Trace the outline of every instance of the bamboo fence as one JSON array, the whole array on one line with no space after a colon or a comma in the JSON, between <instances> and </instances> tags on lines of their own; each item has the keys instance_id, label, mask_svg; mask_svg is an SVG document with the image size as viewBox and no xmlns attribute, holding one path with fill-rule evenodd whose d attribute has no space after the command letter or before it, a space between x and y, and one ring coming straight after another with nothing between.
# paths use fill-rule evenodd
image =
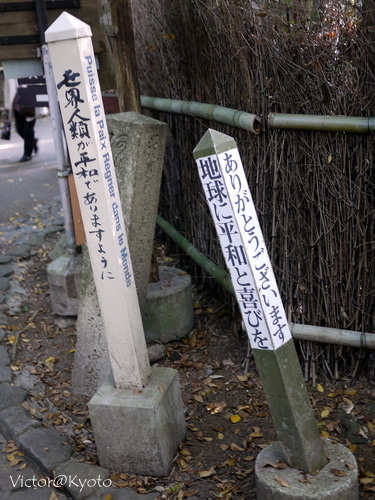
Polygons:
<instances>
[{"instance_id":1,"label":"bamboo fence","mask_svg":"<svg viewBox=\"0 0 375 500\"><path fill-rule=\"evenodd\" d=\"M214 104L255 114L261 118L264 132L259 135L199 118L155 112L151 115L169 123L169 133L160 207L162 215L210 259L223 267L223 259L200 187L191 152L209 126L236 138L288 316L291 322L368 332L374 331L374 134L289 130L276 130L266 127L269 113L374 117L375 35L375 3L369 0L360 3L334 0L317 2L221 0L153 0L136 0L133 10L141 94L145 95ZM374 355L368 351L303 341L301 347L307 377L320 370L328 376L374 374ZM218 287L199 267L190 269L197 283Z\"/></svg>"}]
</instances>

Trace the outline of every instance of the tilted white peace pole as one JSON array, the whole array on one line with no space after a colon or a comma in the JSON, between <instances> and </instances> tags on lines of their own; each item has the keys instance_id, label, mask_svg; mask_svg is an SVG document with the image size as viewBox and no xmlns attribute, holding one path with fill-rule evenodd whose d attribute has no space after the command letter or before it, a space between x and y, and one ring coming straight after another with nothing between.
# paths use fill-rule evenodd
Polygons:
<instances>
[{"instance_id":1,"label":"tilted white peace pole","mask_svg":"<svg viewBox=\"0 0 375 500\"><path fill-rule=\"evenodd\" d=\"M137 295L125 226L121 206L96 65L91 38L91 30L89 26L65 11L44 34L48 44L63 122L66 137L85 230L87 243L105 329L115 385L117 389L141 389L147 382L150 376L150 367Z\"/></svg>"},{"instance_id":2,"label":"tilted white peace pole","mask_svg":"<svg viewBox=\"0 0 375 500\"><path fill-rule=\"evenodd\" d=\"M278 288L269 258L239 153L234 138L210 129L205 134L194 150L194 156L204 191L216 228L226 263L230 272L238 303L251 345L253 354L267 398L278 438L283 447L288 464L307 472L315 472L326 464L322 444L303 379L297 356Z\"/></svg>"}]
</instances>

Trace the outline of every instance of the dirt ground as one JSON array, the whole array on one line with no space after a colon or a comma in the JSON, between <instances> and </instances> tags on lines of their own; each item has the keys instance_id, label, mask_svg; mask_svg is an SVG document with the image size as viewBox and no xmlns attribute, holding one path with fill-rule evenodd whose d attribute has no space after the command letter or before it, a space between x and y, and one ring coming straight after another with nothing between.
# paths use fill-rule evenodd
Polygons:
<instances>
[{"instance_id":1,"label":"dirt ground","mask_svg":"<svg viewBox=\"0 0 375 500\"><path fill-rule=\"evenodd\" d=\"M159 364L177 369L179 373L188 429L187 439L181 446L168 477L160 478L140 476L113 471L111 480L119 487L131 487L139 493L153 492L162 499L182 499L194 496L201 499L255 499L254 465L258 453L276 438L260 380L251 356L247 359L247 339L234 322L227 307L211 295L196 290L195 301L196 327L187 338L167 345L167 355ZM26 375L36 385L24 406L46 426L50 426L69 437L74 447L75 458L88 463L98 465L98 461L86 401L75 397L71 388L71 374L74 357L75 335L74 321L65 320L61 323L51 311L46 270L49 259L48 254L59 234L49 236L36 256L21 262L17 278L26 292L20 310L9 317L6 336L3 342L12 358L11 368L17 376ZM368 380L343 379L331 381L318 378L315 388L308 380L307 387L321 434L349 447L354 454L359 467L359 479L361 499L375 498L375 469L374 464L375 422L374 383Z\"/></svg>"}]
</instances>

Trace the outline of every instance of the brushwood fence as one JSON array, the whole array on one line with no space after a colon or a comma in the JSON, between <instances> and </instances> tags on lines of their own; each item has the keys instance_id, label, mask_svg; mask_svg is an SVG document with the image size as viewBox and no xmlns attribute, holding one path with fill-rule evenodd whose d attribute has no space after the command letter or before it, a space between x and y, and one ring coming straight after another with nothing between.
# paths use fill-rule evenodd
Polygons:
<instances>
[{"instance_id":1,"label":"brushwood fence","mask_svg":"<svg viewBox=\"0 0 375 500\"><path fill-rule=\"evenodd\" d=\"M264 125L265 118L271 113L294 113L312 115L374 116L375 46L375 4L369 0L359 3L334 0L310 2L219 0L178 0L172 3L165 0L140 0L133 5L141 94L213 103L230 108L248 110L262 118L264 132L257 136L244 131L198 118L155 112L154 116L167 121L170 132L167 149L166 174L162 184L161 213L202 252L223 267L220 250L200 188L191 153L208 126L233 136L238 144L288 316L292 322L367 332L374 332L374 197L374 133L365 134L295 130L274 130ZM367 351L303 342L300 347L311 374L321 368L328 376L370 374L374 369L374 358ZM198 280L209 286L213 281L198 267L191 271Z\"/></svg>"}]
</instances>

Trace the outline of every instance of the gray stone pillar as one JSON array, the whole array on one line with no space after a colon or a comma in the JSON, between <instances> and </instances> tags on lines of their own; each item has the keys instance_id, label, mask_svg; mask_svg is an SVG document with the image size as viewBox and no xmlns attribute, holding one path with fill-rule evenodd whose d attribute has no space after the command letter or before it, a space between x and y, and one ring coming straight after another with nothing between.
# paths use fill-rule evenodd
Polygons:
<instances>
[{"instance_id":1,"label":"gray stone pillar","mask_svg":"<svg viewBox=\"0 0 375 500\"><path fill-rule=\"evenodd\" d=\"M137 113L129 112L106 116L122 206L127 232L139 303L142 312L146 298L157 213L167 130L167 124ZM76 394L92 396L96 390L108 377L111 371L102 319L88 255L84 252L83 266L77 324L77 340L73 374L73 388Z\"/></svg>"}]
</instances>

